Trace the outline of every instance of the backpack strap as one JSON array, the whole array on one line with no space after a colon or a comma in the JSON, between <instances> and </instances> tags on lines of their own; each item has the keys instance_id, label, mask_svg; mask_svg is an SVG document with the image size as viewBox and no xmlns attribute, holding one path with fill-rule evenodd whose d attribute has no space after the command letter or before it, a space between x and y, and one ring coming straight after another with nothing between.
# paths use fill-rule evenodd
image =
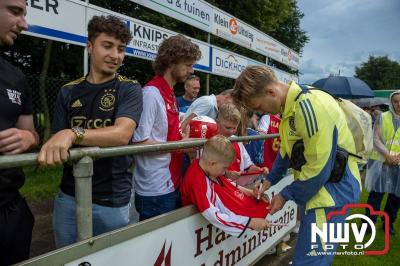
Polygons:
<instances>
[{"instance_id":1,"label":"backpack strap","mask_svg":"<svg viewBox=\"0 0 400 266\"><path fill-rule=\"evenodd\" d=\"M324 90L319 88L315 88L311 89L305 85L303 84L299 84L299 85L302 90L296 97L295 100L296 102L301 95L302 94L310 92L310 90L320 90L328 94L333 98L338 101L343 101L340 98ZM359 159L362 159L362 157L356 154L346 151L349 155L355 157Z\"/></svg>"}]
</instances>

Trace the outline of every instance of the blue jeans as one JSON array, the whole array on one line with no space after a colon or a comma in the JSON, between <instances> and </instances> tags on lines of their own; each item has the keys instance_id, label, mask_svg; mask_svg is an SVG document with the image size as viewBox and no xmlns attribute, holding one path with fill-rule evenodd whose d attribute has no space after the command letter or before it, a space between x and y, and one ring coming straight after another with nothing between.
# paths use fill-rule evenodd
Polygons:
<instances>
[{"instance_id":1,"label":"blue jeans","mask_svg":"<svg viewBox=\"0 0 400 266\"><path fill-rule=\"evenodd\" d=\"M142 221L174 210L182 206L181 205L179 190L175 190L175 191L164 195L156 196L142 196L136 193L135 194L135 203L136 209L139 214L139 220Z\"/></svg>"},{"instance_id":2,"label":"blue jeans","mask_svg":"<svg viewBox=\"0 0 400 266\"><path fill-rule=\"evenodd\" d=\"M58 195L56 196L54 204L53 219L53 225L55 237L56 247L60 248L77 242L76 206L75 198L68 195L60 191ZM95 204L92 204L92 211L93 233L94 236L114 230L128 225L129 221L129 203L125 206L117 208L103 206Z\"/></svg>"}]
</instances>

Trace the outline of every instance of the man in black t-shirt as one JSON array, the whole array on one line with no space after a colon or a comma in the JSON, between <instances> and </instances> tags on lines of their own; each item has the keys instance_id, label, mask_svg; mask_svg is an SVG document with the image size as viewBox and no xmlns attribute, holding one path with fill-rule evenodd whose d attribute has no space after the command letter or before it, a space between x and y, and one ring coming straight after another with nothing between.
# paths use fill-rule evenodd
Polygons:
<instances>
[{"instance_id":1,"label":"man in black t-shirt","mask_svg":"<svg viewBox=\"0 0 400 266\"><path fill-rule=\"evenodd\" d=\"M19 154L24 152L37 145L39 141L39 139L34 127L32 111L32 93L24 75L0 56L0 155L6 155ZM34 218L27 204L18 191L24 185L24 175L21 168L12 168L10 169L0 169L0 265L10 265L29 258L29 254ZM26 10L26 0L2 0L0 3L0 46L9 46L13 45L16 38L22 30L27 30L27 24L25 20Z\"/></svg>"},{"instance_id":2,"label":"man in black t-shirt","mask_svg":"<svg viewBox=\"0 0 400 266\"><path fill-rule=\"evenodd\" d=\"M130 80L118 75L117 70L121 65L125 55L125 49L132 37L127 24L115 17L94 16L88 24L88 42L87 46L90 57L91 69L87 76L67 84L61 88L56 103L52 128L54 135L41 149L38 159L42 165L52 165L61 164L68 159L68 149L72 147L85 146L96 146L105 147L126 145L130 143L133 134L138 124L142 110L142 93L141 86L135 81ZM128 171L131 161L131 155L99 159L94 162L94 173L92 179L92 196L93 232L95 236L127 225L129 221L129 204L132 186L132 175ZM77 233L75 199L75 184L71 165L66 164L63 171L63 175L60 187L61 191L55 199L53 221L56 244L58 248L77 242Z\"/></svg>"}]
</instances>

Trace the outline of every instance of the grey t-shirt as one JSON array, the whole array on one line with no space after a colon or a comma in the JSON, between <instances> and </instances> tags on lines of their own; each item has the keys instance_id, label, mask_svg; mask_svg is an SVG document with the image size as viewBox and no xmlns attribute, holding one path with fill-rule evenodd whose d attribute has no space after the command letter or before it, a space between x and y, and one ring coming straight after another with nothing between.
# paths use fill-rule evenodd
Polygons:
<instances>
[{"instance_id":1,"label":"grey t-shirt","mask_svg":"<svg viewBox=\"0 0 400 266\"><path fill-rule=\"evenodd\" d=\"M193 113L197 116L207 116L211 118L216 119L218 114L218 110L216 96L212 94L208 96L203 96L199 98L194 101L186 112L184 117L183 120L187 118Z\"/></svg>"}]
</instances>

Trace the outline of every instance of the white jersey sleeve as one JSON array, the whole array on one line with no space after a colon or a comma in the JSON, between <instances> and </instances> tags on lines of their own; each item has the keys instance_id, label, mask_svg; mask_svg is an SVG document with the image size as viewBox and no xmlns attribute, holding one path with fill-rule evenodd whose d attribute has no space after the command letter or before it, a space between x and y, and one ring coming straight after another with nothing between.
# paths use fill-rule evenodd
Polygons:
<instances>
[{"instance_id":1,"label":"white jersey sleeve","mask_svg":"<svg viewBox=\"0 0 400 266\"><path fill-rule=\"evenodd\" d=\"M244 143L238 143L239 145L241 156L241 163L240 168L241 172L242 172L247 169L254 164L251 159L246 149L243 144Z\"/></svg>"},{"instance_id":2,"label":"white jersey sleeve","mask_svg":"<svg viewBox=\"0 0 400 266\"><path fill-rule=\"evenodd\" d=\"M267 133L270 125L270 116L268 115L264 115L260 118L258 128L259 131L263 131Z\"/></svg>"},{"instance_id":3,"label":"white jersey sleeve","mask_svg":"<svg viewBox=\"0 0 400 266\"><path fill-rule=\"evenodd\" d=\"M164 102L157 88L152 86L143 88L143 110L138 127L133 136L133 142L141 142L146 140L151 139L152 132L154 131L154 124L159 124L157 120L159 117L163 117L162 111L165 107L163 106ZM158 141L160 139L153 139Z\"/></svg>"},{"instance_id":4,"label":"white jersey sleeve","mask_svg":"<svg viewBox=\"0 0 400 266\"><path fill-rule=\"evenodd\" d=\"M190 116L191 114L195 114L197 116L207 116L216 119L217 113L216 100L214 95L209 95L211 96L203 96L195 100L190 106L186 112L183 118L183 120L184 120Z\"/></svg>"},{"instance_id":5,"label":"white jersey sleeve","mask_svg":"<svg viewBox=\"0 0 400 266\"><path fill-rule=\"evenodd\" d=\"M203 199L208 201L208 208L203 211L202 214L210 223L218 228L231 235L240 237L248 227L251 220L250 217L238 215L233 212L225 206L213 189L212 182L208 181L206 197Z\"/></svg>"}]
</instances>

